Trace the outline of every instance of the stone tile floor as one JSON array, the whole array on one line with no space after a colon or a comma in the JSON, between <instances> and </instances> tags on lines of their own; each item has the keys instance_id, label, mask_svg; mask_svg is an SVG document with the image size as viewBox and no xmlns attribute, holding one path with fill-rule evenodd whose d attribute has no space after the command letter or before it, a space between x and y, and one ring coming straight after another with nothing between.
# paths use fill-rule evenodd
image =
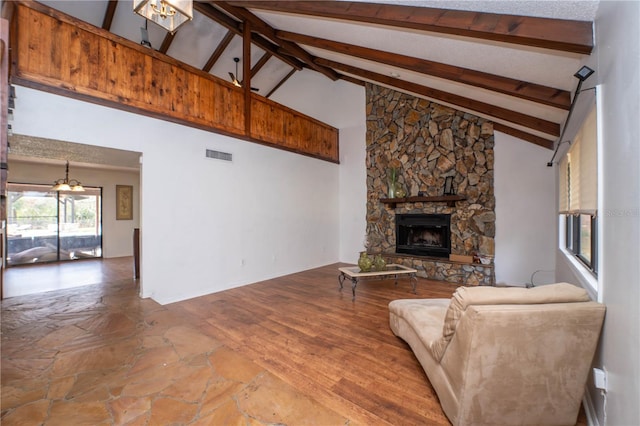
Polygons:
<instances>
[{"instance_id":1,"label":"stone tile floor","mask_svg":"<svg viewBox=\"0 0 640 426\"><path fill-rule=\"evenodd\" d=\"M149 299L139 299L135 282L129 278L105 283L2 300L1 379L1 421L2 425L174 425L344 425L353 423L297 391L250 360L232 351L173 312Z\"/></svg>"}]
</instances>

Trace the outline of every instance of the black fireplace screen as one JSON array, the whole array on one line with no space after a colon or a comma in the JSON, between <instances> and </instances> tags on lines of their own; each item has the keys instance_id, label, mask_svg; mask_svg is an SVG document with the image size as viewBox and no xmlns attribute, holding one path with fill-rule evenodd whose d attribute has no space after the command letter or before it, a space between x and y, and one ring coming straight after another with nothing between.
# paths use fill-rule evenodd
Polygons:
<instances>
[{"instance_id":1,"label":"black fireplace screen","mask_svg":"<svg viewBox=\"0 0 640 426\"><path fill-rule=\"evenodd\" d=\"M396 214L396 253L407 254L411 254L423 256L448 257L451 252L450 239L450 214Z\"/></svg>"}]
</instances>

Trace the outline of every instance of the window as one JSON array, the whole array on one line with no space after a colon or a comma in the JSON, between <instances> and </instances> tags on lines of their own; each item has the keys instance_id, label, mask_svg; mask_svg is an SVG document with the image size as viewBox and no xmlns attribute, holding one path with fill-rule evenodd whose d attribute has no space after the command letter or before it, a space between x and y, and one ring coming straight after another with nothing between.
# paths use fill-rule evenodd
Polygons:
<instances>
[{"instance_id":1,"label":"window","mask_svg":"<svg viewBox=\"0 0 640 426\"><path fill-rule=\"evenodd\" d=\"M593 269L592 262L593 258L592 254L593 238L596 233L594 231L593 233L596 220L595 216L587 215L579 215L578 225L579 231L579 236L578 251L577 255L582 261Z\"/></svg>"},{"instance_id":2,"label":"window","mask_svg":"<svg viewBox=\"0 0 640 426\"><path fill-rule=\"evenodd\" d=\"M7 265L13 265L96 257L102 257L101 198L101 188L86 187L84 192L77 193L69 191L53 192L50 186L43 185L10 183L6 186L8 190L7 213Z\"/></svg>"},{"instance_id":3,"label":"window","mask_svg":"<svg viewBox=\"0 0 640 426\"><path fill-rule=\"evenodd\" d=\"M564 215L565 221L565 248L574 255L589 269L594 272L597 272L596 251L597 244L596 240L597 232L597 216L588 214L579 214L577 215L569 214Z\"/></svg>"},{"instance_id":4,"label":"window","mask_svg":"<svg viewBox=\"0 0 640 426\"><path fill-rule=\"evenodd\" d=\"M597 227L598 223L597 210L597 147L596 110L594 106L574 139L568 152L560 161L559 178L559 211L560 215L564 217L565 247L568 252L572 254L593 273L597 273Z\"/></svg>"}]
</instances>

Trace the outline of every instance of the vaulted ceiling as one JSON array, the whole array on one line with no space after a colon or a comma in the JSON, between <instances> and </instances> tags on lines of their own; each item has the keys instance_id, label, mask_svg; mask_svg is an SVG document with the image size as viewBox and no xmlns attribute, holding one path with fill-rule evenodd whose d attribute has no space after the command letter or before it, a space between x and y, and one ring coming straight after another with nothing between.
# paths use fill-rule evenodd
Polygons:
<instances>
[{"instance_id":1,"label":"vaulted ceiling","mask_svg":"<svg viewBox=\"0 0 640 426\"><path fill-rule=\"evenodd\" d=\"M153 23L148 23L148 38L153 49L226 80L233 74L259 89L259 94L268 97L283 87L296 72L317 72L326 77L327 81L345 80L354 84L374 83L390 87L485 117L495 122L497 129L550 149L557 139L568 113L577 79L573 77L593 48L592 22L597 8L598 1L420 1L371 3L339 1L195 1L193 19L172 35ZM99 0L85 1L46 0L41 3L135 42L141 42L145 19L133 13L131 1ZM245 65L242 36L251 32L250 64ZM234 61L236 57L241 59L237 73ZM242 77L250 68L250 78Z\"/></svg>"}]
</instances>

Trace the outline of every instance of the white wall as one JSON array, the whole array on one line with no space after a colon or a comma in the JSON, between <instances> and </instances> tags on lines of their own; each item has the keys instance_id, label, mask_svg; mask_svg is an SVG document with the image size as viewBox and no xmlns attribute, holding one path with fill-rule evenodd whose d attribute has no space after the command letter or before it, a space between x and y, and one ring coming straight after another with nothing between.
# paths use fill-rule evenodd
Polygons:
<instances>
[{"instance_id":1,"label":"white wall","mask_svg":"<svg viewBox=\"0 0 640 426\"><path fill-rule=\"evenodd\" d=\"M364 87L340 80L334 82L325 76L313 71L305 70L296 73L277 91L273 94L270 99L313 117L339 129L365 125L365 92Z\"/></svg>"},{"instance_id":2,"label":"white wall","mask_svg":"<svg viewBox=\"0 0 640 426\"><path fill-rule=\"evenodd\" d=\"M139 206L139 173L134 172L94 169L89 169L72 165L70 171L70 177L81 181L84 186L102 187L102 203L103 257L107 258L133 255L133 229L139 226L140 211ZM45 165L9 160L9 182L50 184L55 180L64 176L64 166ZM115 185L132 185L134 197L133 210L133 220L115 220Z\"/></svg>"},{"instance_id":3,"label":"white wall","mask_svg":"<svg viewBox=\"0 0 640 426\"><path fill-rule=\"evenodd\" d=\"M523 286L532 282L531 278L534 273L533 282L536 285L555 282L556 213L555 190L555 174L553 169L545 166L552 156L552 151L496 131L494 138L494 189L496 204L495 268L496 283Z\"/></svg>"},{"instance_id":4,"label":"white wall","mask_svg":"<svg viewBox=\"0 0 640 426\"><path fill-rule=\"evenodd\" d=\"M355 264L358 259L358 253L364 249L364 239L366 231L366 198L367 194L365 157L366 153L365 143L366 129L364 123L360 126L341 129L340 174L340 261Z\"/></svg>"},{"instance_id":5,"label":"white wall","mask_svg":"<svg viewBox=\"0 0 640 426\"><path fill-rule=\"evenodd\" d=\"M356 263L359 251L364 249L364 239L366 228L366 101L364 88L344 81L333 82L323 75L306 70L297 73L272 96L273 100L325 122L339 129L340 134L339 207L340 226L339 231L340 246L339 255L340 262Z\"/></svg>"},{"instance_id":6,"label":"white wall","mask_svg":"<svg viewBox=\"0 0 640 426\"><path fill-rule=\"evenodd\" d=\"M338 165L195 129L24 88L18 87L13 126L15 133L142 152L143 163L141 173L142 297L151 297L161 303L167 303L336 262L339 256L339 180ZM230 152L234 155L232 164L204 157L207 148Z\"/></svg>"},{"instance_id":7,"label":"white wall","mask_svg":"<svg viewBox=\"0 0 640 426\"><path fill-rule=\"evenodd\" d=\"M640 297L640 142L638 138L638 119L640 115L640 2L601 1L595 23L596 47L587 64L597 72L584 87L600 84L599 103L601 139L599 143L599 224L601 228L599 253L598 298L608 307L595 365L606 369L608 377L606 397L602 397L593 387L589 392L594 399L597 418L601 425L640 425ZM568 262L558 260L558 274L567 277L576 276L576 272ZM558 258L563 259L564 255L558 251Z\"/></svg>"},{"instance_id":8,"label":"white wall","mask_svg":"<svg viewBox=\"0 0 640 426\"><path fill-rule=\"evenodd\" d=\"M640 2L611 2L605 1L600 4L596 25L596 49L598 81L602 86L603 135L602 178L603 196L601 208L601 223L603 236L599 277L602 289L602 302L608 305L600 352L601 364L608 372L608 390L606 404L605 423L613 425L640 424L640 314L640 170L640 142L638 138L638 120L640 116ZM602 412L604 407L598 407Z\"/></svg>"}]
</instances>

